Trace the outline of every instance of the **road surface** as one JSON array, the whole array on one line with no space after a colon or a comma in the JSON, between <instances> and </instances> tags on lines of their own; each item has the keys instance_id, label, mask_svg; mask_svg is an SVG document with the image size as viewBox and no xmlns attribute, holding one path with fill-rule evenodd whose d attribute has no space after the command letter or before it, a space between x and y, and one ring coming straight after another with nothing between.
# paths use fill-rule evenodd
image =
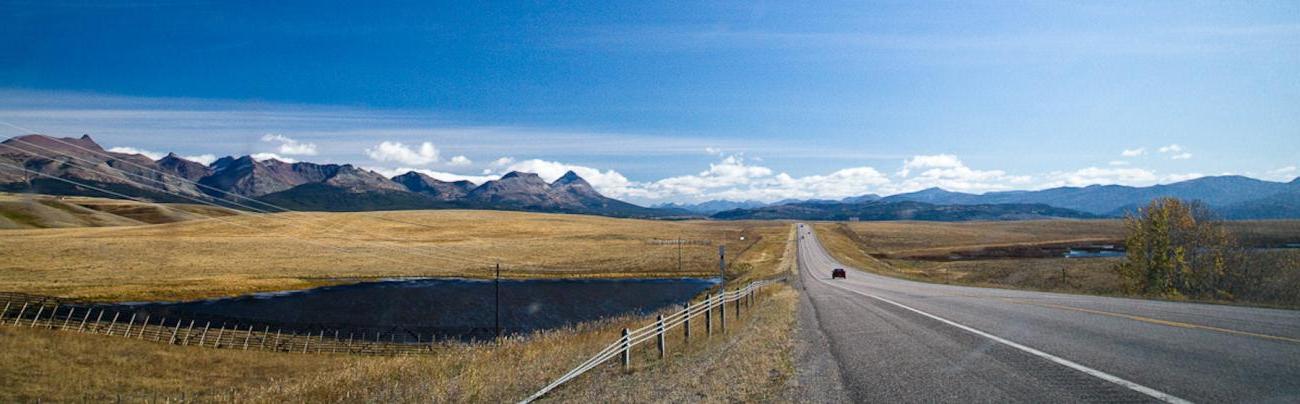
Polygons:
<instances>
[{"instance_id":1,"label":"road surface","mask_svg":"<svg viewBox=\"0 0 1300 404\"><path fill-rule=\"evenodd\" d=\"M800 283L815 318L800 324L825 338L824 348L838 367L839 382L849 400L863 402L1300 402L1300 311L1253 308L968 287L923 283L871 274L839 264L824 250L809 225L799 225ZM829 279L832 268L848 268L848 279Z\"/></svg>"}]
</instances>

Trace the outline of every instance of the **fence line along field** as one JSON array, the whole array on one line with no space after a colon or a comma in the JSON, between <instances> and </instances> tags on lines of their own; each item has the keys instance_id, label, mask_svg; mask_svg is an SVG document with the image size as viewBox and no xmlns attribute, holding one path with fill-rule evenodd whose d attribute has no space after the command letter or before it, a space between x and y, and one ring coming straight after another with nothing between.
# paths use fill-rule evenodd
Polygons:
<instances>
[{"instance_id":1,"label":"fence line along field","mask_svg":"<svg viewBox=\"0 0 1300 404\"><path fill-rule=\"evenodd\" d=\"M576 215L491 211L444 210L347 213L289 213L228 216L154 225L4 230L0 251L0 290L100 301L180 300L297 289L369 279L401 277L490 277L495 263L501 262L503 275L514 278L647 277L714 276L717 272L717 245L724 245L730 256L739 258L731 268L737 275L748 271L740 266L778 257L787 225L771 223L633 220ZM651 240L679 239L711 241L682 245L680 256L678 245L654 245ZM776 247L763 244L770 238Z\"/></svg>"}]
</instances>

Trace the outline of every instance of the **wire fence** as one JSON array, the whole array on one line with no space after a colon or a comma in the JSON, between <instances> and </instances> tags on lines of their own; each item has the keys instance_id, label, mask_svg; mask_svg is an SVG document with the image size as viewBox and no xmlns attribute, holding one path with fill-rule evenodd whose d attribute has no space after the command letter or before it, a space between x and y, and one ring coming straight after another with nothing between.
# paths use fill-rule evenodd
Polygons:
<instances>
[{"instance_id":1,"label":"wire fence","mask_svg":"<svg viewBox=\"0 0 1300 404\"><path fill-rule=\"evenodd\" d=\"M715 311L720 332L726 332L728 303L734 308L734 316L739 317L742 313L742 306L752 307L760 289L784 281L784 278L753 281L744 287L732 291L709 295L701 302L695 304L687 303L683 309L666 316L661 315L657 317L655 322L634 330L623 329L621 337L610 344L587 360L520 402L527 403L537 400L560 386L617 357L621 357L622 366L625 371L631 369L632 349L639 345L654 341L660 359L666 358L668 349L665 340L667 332L680 327L688 341L691 335L691 320L703 317L706 337L714 333Z\"/></svg>"},{"instance_id":2,"label":"wire fence","mask_svg":"<svg viewBox=\"0 0 1300 404\"><path fill-rule=\"evenodd\" d=\"M136 312L76 303L50 297L0 291L0 324L13 327L35 328L119 337L174 345L229 349L311 354L412 355L433 353L443 343L434 338L395 330L391 332L350 332L321 329L308 331L263 325L231 323L197 319L157 317Z\"/></svg>"}]
</instances>

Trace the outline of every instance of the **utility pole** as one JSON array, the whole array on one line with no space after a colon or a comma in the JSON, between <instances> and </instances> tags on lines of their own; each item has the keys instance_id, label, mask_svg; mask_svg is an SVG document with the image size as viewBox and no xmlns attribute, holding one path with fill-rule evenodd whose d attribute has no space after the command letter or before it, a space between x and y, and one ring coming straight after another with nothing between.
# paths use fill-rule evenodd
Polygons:
<instances>
[{"instance_id":1,"label":"utility pole","mask_svg":"<svg viewBox=\"0 0 1300 404\"><path fill-rule=\"evenodd\" d=\"M719 244L719 272L723 285L725 286L726 279L725 278L725 244Z\"/></svg>"},{"instance_id":2,"label":"utility pole","mask_svg":"<svg viewBox=\"0 0 1300 404\"><path fill-rule=\"evenodd\" d=\"M494 284L495 290L495 326L496 336L499 344L502 331L500 317L501 312L500 309L500 265L497 261L495 269L495 280Z\"/></svg>"}]
</instances>

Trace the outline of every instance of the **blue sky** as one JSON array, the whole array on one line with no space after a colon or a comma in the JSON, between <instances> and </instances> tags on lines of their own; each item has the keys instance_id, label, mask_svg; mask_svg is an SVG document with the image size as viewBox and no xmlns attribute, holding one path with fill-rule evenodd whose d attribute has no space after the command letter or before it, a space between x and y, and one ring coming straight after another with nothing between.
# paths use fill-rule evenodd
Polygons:
<instances>
[{"instance_id":1,"label":"blue sky","mask_svg":"<svg viewBox=\"0 0 1300 404\"><path fill-rule=\"evenodd\" d=\"M500 5L416 2L385 5L204 2L0 2L0 136L34 132L69 136L89 133L108 146L191 156L272 153L283 159L349 163L391 173L414 168L446 178L488 179L510 169L533 170L551 178L575 168L607 194L639 202L840 197L871 192L888 194L935 186L971 192L1109 183L1145 185L1225 172L1283 181L1295 177L1300 150L1300 2L847 2L843 3L535 2Z\"/></svg>"}]
</instances>

